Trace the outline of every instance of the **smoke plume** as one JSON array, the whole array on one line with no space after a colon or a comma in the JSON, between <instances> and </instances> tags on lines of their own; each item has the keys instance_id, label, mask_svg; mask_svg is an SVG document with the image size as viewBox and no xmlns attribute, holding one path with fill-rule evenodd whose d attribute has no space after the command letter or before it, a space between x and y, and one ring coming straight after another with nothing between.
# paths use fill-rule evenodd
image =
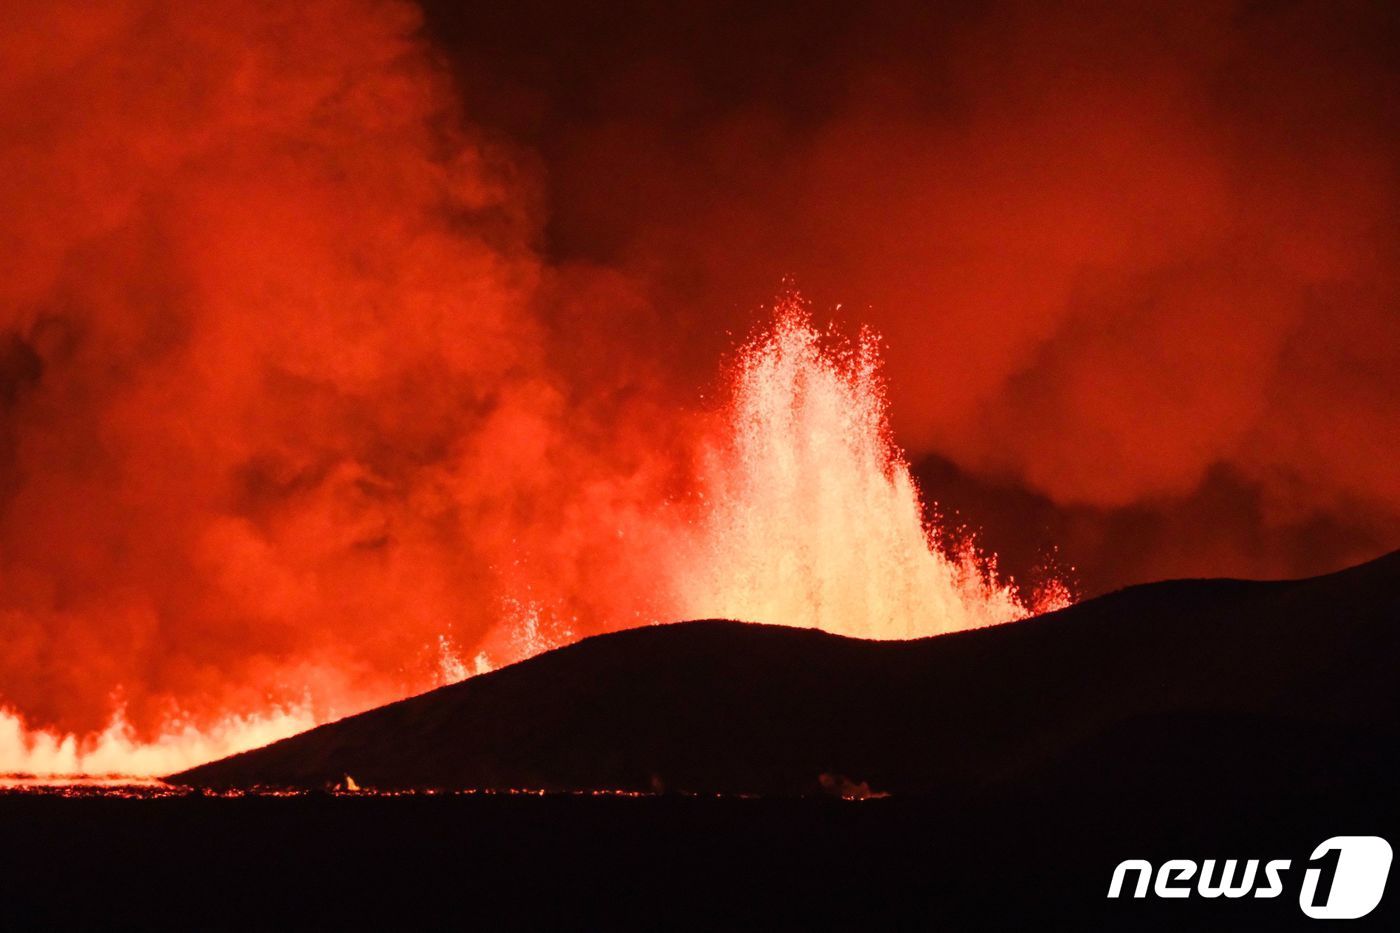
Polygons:
<instances>
[{"instance_id":1,"label":"smoke plume","mask_svg":"<svg viewBox=\"0 0 1400 933\"><path fill-rule=\"evenodd\" d=\"M452 86L422 38L414 6L377 0L192 4L133 1L107 4L24 2L7 6L0 36L0 111L6 115L0 147L0 314L4 314L0 538L0 697L35 725L80 731L104 728L117 704L141 731L168 720L315 701L322 715L422 686L438 634L460 632L467 650L499 614L491 566L508 563L523 509L547 522L553 477L543 469L565 406L531 307L542 271L531 245L538 226L532 181L521 165L463 122Z\"/></svg>"},{"instance_id":2,"label":"smoke plume","mask_svg":"<svg viewBox=\"0 0 1400 933\"><path fill-rule=\"evenodd\" d=\"M754 9L685 2L656 15L556 4L551 29L538 4L467 27L430 3L430 18L466 79L490 72L503 89L482 102L488 118L539 149L550 170L549 246L555 256L629 271L668 314L669 356L688 381L697 382L779 277L792 274L815 305L884 335L895 434L944 508L986 531L989 544L1029 565L1053 542L1092 592L1172 574L1296 575L1330 570L1400 545L1400 485L1391 438L1400 436L1400 276L1397 190L1400 24L1391 4L1366 2L1036 3L1012 0L953 5L895 2L862 5L778 2Z\"/></svg>"}]
</instances>

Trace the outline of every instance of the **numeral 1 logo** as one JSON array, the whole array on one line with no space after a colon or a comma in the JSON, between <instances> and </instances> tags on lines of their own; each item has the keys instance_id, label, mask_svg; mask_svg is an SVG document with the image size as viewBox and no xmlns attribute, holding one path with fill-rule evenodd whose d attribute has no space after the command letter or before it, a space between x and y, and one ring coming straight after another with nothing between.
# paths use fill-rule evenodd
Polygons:
<instances>
[{"instance_id":1,"label":"numeral 1 logo","mask_svg":"<svg viewBox=\"0 0 1400 933\"><path fill-rule=\"evenodd\" d=\"M1370 913L1379 903L1383 895L1393 855L1391 847L1385 839L1374 836L1337 836L1326 840L1313 850L1299 894L1299 906L1307 917L1319 919L1356 919Z\"/></svg>"}]
</instances>

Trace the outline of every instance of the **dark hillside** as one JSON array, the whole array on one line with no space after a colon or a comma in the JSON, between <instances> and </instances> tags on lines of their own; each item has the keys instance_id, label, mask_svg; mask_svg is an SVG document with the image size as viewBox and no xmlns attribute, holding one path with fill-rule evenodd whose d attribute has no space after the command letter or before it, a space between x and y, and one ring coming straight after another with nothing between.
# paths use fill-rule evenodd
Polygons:
<instances>
[{"instance_id":1,"label":"dark hillside","mask_svg":"<svg viewBox=\"0 0 1400 933\"><path fill-rule=\"evenodd\" d=\"M701 793L803 794L819 791L823 773L868 783L873 790L904 794L1101 784L1106 789L1211 788L1225 780L1328 791L1391 778L1400 694L1400 552L1340 573L1297 581L1187 580L1135 587L1022 623L910 642L870 642L785 627L708 621L649 627L596 637L493 673L380 708L169 778L175 783L212 787L267 785L321 787L352 775L363 788L661 789Z\"/></svg>"}]
</instances>

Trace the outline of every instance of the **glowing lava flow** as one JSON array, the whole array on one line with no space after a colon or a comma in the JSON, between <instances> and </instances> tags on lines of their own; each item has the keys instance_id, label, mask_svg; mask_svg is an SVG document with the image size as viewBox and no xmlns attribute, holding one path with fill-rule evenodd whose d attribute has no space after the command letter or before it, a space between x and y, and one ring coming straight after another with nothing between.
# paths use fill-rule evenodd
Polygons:
<instances>
[{"instance_id":1,"label":"glowing lava flow","mask_svg":"<svg viewBox=\"0 0 1400 933\"><path fill-rule=\"evenodd\" d=\"M997 579L994 559L981 557L966 540L951 548L925 521L918 490L890 433L876 336L864 331L855 343L819 336L800 297L791 294L778 303L774 326L745 347L736 370L726 440L709 454L700 531L678 582L683 616L729 618L817 628L854 637L893 639L918 637L1001 623L1068 604L1068 590L1055 583L1028 604L1012 583Z\"/></svg>"},{"instance_id":2,"label":"glowing lava flow","mask_svg":"<svg viewBox=\"0 0 1400 933\"><path fill-rule=\"evenodd\" d=\"M101 734L84 738L26 729L20 717L0 709L0 777L23 775L69 775L143 777L158 776L266 744L306 730L318 723L306 710L278 710L256 716L231 716L213 728L201 730L189 725L170 725L156 741L138 741L124 718L118 713Z\"/></svg>"}]
</instances>

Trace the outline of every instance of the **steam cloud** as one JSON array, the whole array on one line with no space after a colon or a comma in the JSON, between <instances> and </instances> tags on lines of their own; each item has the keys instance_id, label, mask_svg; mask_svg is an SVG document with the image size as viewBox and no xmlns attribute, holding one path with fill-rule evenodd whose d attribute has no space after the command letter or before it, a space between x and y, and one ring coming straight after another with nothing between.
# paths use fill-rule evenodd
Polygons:
<instances>
[{"instance_id":1,"label":"steam cloud","mask_svg":"<svg viewBox=\"0 0 1400 933\"><path fill-rule=\"evenodd\" d=\"M499 616L500 586L529 592L520 564L532 527L572 534L561 479L588 489L588 466L557 446L568 395L552 375L533 305L540 284L533 180L461 121L452 85L419 36L419 14L410 4L372 0L194 4L134 2L107 4L29 2L7 5L0 52L5 133L0 139L0 309L3 319L3 510L0 514L0 702L17 707L30 724L83 732L105 728L115 706L147 734L172 715L199 717L310 701L342 710L419 689L439 662L431 649L442 632L474 650Z\"/></svg>"}]
</instances>

